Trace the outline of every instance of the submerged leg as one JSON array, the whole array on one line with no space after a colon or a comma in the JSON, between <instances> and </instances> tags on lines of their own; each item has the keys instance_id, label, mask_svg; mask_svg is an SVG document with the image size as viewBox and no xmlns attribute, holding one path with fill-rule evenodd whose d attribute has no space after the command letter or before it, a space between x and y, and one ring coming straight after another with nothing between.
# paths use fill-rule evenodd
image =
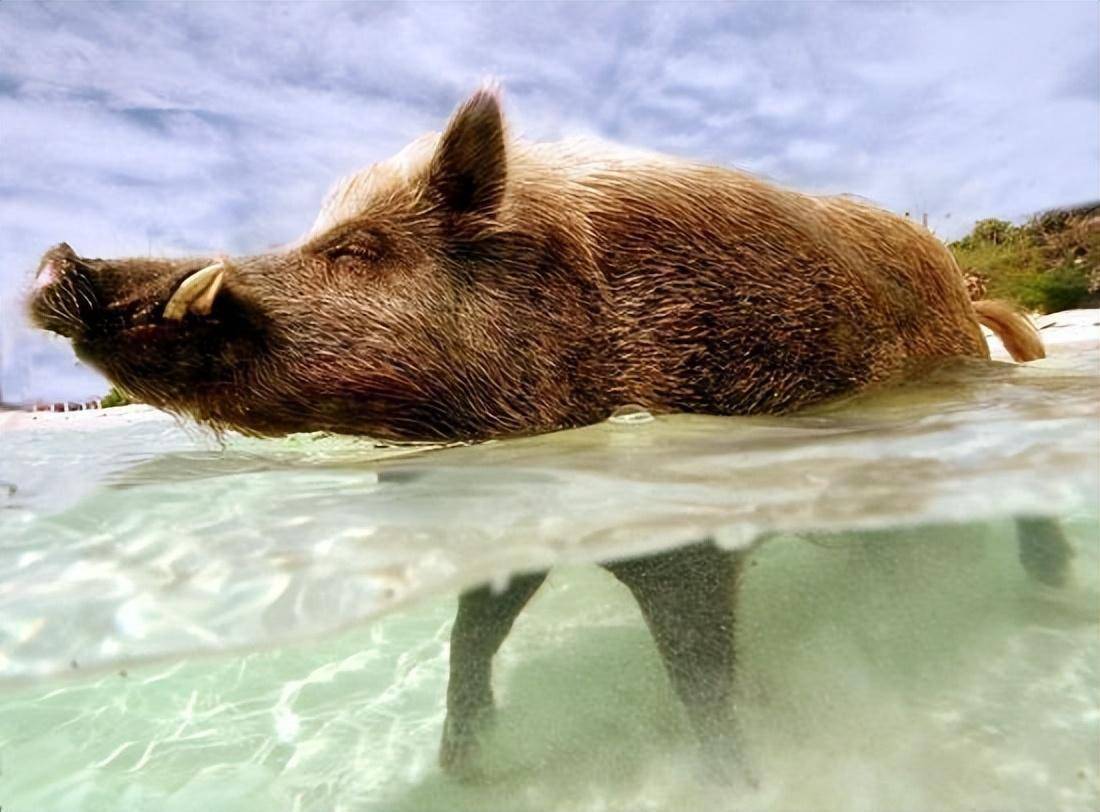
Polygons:
<instances>
[{"instance_id":1,"label":"submerged leg","mask_svg":"<svg viewBox=\"0 0 1100 812\"><path fill-rule=\"evenodd\" d=\"M449 682L447 692L447 711L439 758L444 770L454 773L468 772L477 751L477 736L493 718L493 697L491 685L491 660L509 632L515 619L546 577L546 573L514 577L504 591L495 592L488 585L468 591L460 597L458 611L451 634Z\"/></svg>"},{"instance_id":2,"label":"submerged leg","mask_svg":"<svg viewBox=\"0 0 1100 812\"><path fill-rule=\"evenodd\" d=\"M742 556L721 549L707 542L652 556L607 564L607 568L631 590L652 633L670 680L711 763L724 778L745 770L737 748L732 699L735 658L733 630L735 594Z\"/></svg>"},{"instance_id":3,"label":"submerged leg","mask_svg":"<svg viewBox=\"0 0 1100 812\"><path fill-rule=\"evenodd\" d=\"M1019 559L1026 572L1037 581L1048 586L1058 587L1065 586L1069 573L1069 562L1073 555L1073 551L1056 519L1035 517L1022 517L1016 519L1017 536L1019 547Z\"/></svg>"}]
</instances>

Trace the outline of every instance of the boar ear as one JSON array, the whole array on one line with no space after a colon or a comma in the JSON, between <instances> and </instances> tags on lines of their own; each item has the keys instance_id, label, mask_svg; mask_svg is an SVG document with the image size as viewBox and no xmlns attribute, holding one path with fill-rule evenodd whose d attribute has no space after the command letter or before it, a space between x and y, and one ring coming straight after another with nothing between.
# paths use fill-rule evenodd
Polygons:
<instances>
[{"instance_id":1,"label":"boar ear","mask_svg":"<svg viewBox=\"0 0 1100 812\"><path fill-rule=\"evenodd\" d=\"M498 92L494 87L487 87L479 90L463 103L452 117L439 141L431 163L430 182L439 195L445 208L458 217L491 217L496 213L504 193L507 169L504 127Z\"/></svg>"}]
</instances>

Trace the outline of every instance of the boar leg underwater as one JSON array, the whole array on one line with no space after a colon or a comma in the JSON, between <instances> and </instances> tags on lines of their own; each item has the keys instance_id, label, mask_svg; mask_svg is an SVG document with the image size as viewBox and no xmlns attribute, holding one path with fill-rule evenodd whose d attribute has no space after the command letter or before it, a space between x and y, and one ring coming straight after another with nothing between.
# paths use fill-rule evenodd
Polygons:
<instances>
[{"instance_id":1,"label":"boar leg underwater","mask_svg":"<svg viewBox=\"0 0 1100 812\"><path fill-rule=\"evenodd\" d=\"M439 758L443 770L462 776L472 776L478 747L478 736L492 723L494 704L491 683L491 665L493 657L507 636L516 618L545 579L546 572L515 577L503 591L495 592L489 584L466 592L460 597L458 610L452 630L450 652L450 673L447 692L447 712Z\"/></svg>"}]
</instances>

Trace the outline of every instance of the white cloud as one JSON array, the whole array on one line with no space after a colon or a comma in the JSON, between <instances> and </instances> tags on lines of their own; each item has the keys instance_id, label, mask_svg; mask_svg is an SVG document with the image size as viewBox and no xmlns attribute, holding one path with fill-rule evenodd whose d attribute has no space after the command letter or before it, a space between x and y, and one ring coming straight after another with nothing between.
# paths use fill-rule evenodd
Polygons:
<instances>
[{"instance_id":1,"label":"white cloud","mask_svg":"<svg viewBox=\"0 0 1100 812\"><path fill-rule=\"evenodd\" d=\"M516 130L536 139L584 133L753 169L783 183L820 192L853 192L899 211L928 212L940 234L957 235L979 216L1019 217L1037 209L1099 195L1096 4L420 4L224 4L170 5L0 4L0 341L6 395L94 395L104 385L90 373L75 370L66 351L19 327L17 295L44 249L65 238L81 253L101 256L210 250L254 251L292 239L308 226L326 189L338 176L393 153L424 130L437 128L460 98L488 74L502 78Z\"/></svg>"}]
</instances>

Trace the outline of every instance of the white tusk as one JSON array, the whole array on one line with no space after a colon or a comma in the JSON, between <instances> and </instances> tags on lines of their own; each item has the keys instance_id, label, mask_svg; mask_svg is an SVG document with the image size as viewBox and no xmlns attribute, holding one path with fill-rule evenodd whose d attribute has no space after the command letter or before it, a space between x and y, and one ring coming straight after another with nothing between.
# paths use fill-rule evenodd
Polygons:
<instances>
[{"instance_id":1,"label":"white tusk","mask_svg":"<svg viewBox=\"0 0 1100 812\"><path fill-rule=\"evenodd\" d=\"M221 269L214 277L206 287L191 303L188 309L193 313L204 316L209 314L223 282L224 276L224 265Z\"/></svg>"},{"instance_id":2,"label":"white tusk","mask_svg":"<svg viewBox=\"0 0 1100 812\"><path fill-rule=\"evenodd\" d=\"M168 320L181 320L186 313L190 311L198 315L208 315L222 284L226 267L225 262L217 262L190 275L181 283L164 308L163 317Z\"/></svg>"}]
</instances>

